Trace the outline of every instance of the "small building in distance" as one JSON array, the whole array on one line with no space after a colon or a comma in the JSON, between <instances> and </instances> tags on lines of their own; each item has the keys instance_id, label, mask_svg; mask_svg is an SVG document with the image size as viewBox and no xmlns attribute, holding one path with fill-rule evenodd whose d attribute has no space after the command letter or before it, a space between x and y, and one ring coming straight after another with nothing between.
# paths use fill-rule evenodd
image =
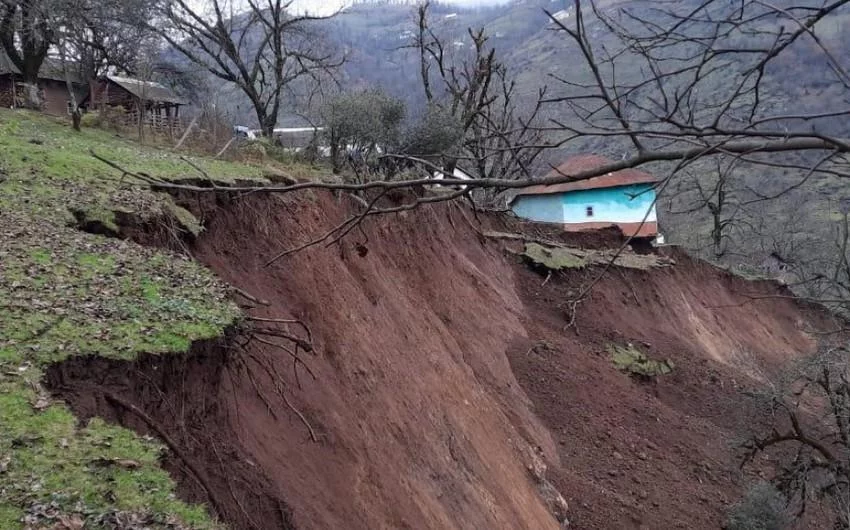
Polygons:
<instances>
[{"instance_id":1,"label":"small building in distance","mask_svg":"<svg viewBox=\"0 0 850 530\"><path fill-rule=\"evenodd\" d=\"M510 207L517 216L533 221L559 224L569 231L580 231L616 226L627 236L646 237L659 236L655 204L656 198L655 186L660 180L648 173L634 169L625 169L589 179L552 185L533 186L522 190L510 200ZM576 174L614 163L603 157L595 155L581 155L570 159L548 173L547 177Z\"/></svg>"},{"instance_id":2,"label":"small building in distance","mask_svg":"<svg viewBox=\"0 0 850 530\"><path fill-rule=\"evenodd\" d=\"M60 116L70 114L70 100L66 78L65 70L59 60L48 57L43 62L39 72L38 83L40 98L42 102L42 111L51 115ZM4 51L0 50L0 106L7 108L13 108L19 106L24 99L24 92L23 79L19 70ZM68 64L68 74L78 105L86 95L87 86L78 73L76 64Z\"/></svg>"},{"instance_id":3,"label":"small building in distance","mask_svg":"<svg viewBox=\"0 0 850 530\"><path fill-rule=\"evenodd\" d=\"M175 127L179 125L179 115L180 107L190 103L160 83L110 75L95 80L90 83L89 93L84 102L85 108L89 111L95 111L111 107L122 107L128 114L128 121L137 123L139 111L144 110L144 118L151 125L159 127Z\"/></svg>"}]
</instances>

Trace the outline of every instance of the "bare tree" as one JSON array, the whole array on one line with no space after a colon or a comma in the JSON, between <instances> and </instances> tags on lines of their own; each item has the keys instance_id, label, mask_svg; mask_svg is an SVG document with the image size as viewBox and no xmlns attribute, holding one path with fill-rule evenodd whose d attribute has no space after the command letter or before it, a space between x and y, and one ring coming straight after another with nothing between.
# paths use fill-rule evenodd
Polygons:
<instances>
[{"instance_id":1,"label":"bare tree","mask_svg":"<svg viewBox=\"0 0 850 530\"><path fill-rule=\"evenodd\" d=\"M539 89L537 101L523 114L516 91L516 83L505 64L500 61L484 28L467 29L467 41L449 44L432 25L429 16L430 2L425 2L417 8L415 37L409 47L415 49L419 58L421 79L426 102L432 113L442 113L454 120L457 130L457 143L448 147L438 147L447 174L451 175L458 161L470 169L476 178L516 179L530 176L534 162L546 146L540 131L537 127L542 107L542 99L546 92L545 86ZM454 44L464 44L460 52L454 51ZM415 142L413 146L415 155L415 150L422 142Z\"/></svg>"},{"instance_id":2,"label":"bare tree","mask_svg":"<svg viewBox=\"0 0 850 530\"><path fill-rule=\"evenodd\" d=\"M155 3L138 0L81 0L73 3L68 0L63 0L68 6L67 15L63 15L66 45L77 66L80 77L85 80L92 79L104 74L110 69L120 71L132 76L136 74L135 64L140 60L140 54L155 47L155 41L160 38L149 28L159 19Z\"/></svg>"},{"instance_id":3,"label":"bare tree","mask_svg":"<svg viewBox=\"0 0 850 530\"><path fill-rule=\"evenodd\" d=\"M166 27L153 27L163 38L192 62L206 69L217 78L235 84L250 101L260 126L266 135L271 135L282 107L286 88L293 82L310 78L318 80L321 75L341 66L343 59L327 49L315 26L310 22L330 18L307 15L295 15L290 11L294 0L246 0L243 4L225 0L213 0L204 4L210 9L201 12L197 3L186 0L165 0L164 14L170 24Z\"/></svg>"},{"instance_id":4,"label":"bare tree","mask_svg":"<svg viewBox=\"0 0 850 530\"><path fill-rule=\"evenodd\" d=\"M726 160L722 157L716 157L711 163L710 167L703 166L698 170L682 171L682 177L671 188L667 200L670 204L668 213L672 216L681 216L682 222L693 222L703 213L707 214L711 228L709 233L711 253L714 259L723 258L729 250L730 240L739 234L742 227L749 226L748 213L742 204L740 179L736 177L737 159ZM703 251L702 245L691 249L699 253Z\"/></svg>"},{"instance_id":5,"label":"bare tree","mask_svg":"<svg viewBox=\"0 0 850 530\"><path fill-rule=\"evenodd\" d=\"M69 110L71 117L73 130L80 132L81 128L82 112L76 97L76 92L72 80L71 67L68 62L67 43L64 37L60 37L57 46L59 53L61 65L69 97Z\"/></svg>"},{"instance_id":6,"label":"bare tree","mask_svg":"<svg viewBox=\"0 0 850 530\"><path fill-rule=\"evenodd\" d=\"M847 151L848 144L841 136L825 134L829 122L850 113L850 108L837 108L826 112L807 114L777 112L782 96L765 73L777 58L794 52L793 43L812 36L816 25L848 3L841 0L818 8L804 5L783 9L758 0L731 3L722 1L638 3L639 8L603 11L591 2L587 7L579 0L574 0L570 19L552 18L553 28L566 36L584 64L576 65L572 77L558 76L565 93L547 100L548 104L566 105L570 112L551 127L551 131L564 134L558 145L565 146L585 143L591 137L619 143L623 159L637 162L693 160L716 155L730 155L741 163L767 167L777 160L757 156L762 153L815 151L817 157L805 161L803 169L825 170L836 154ZM826 74L843 87L850 78L828 49L823 50L831 69ZM600 32L608 36L607 46L599 48ZM623 76L625 70L644 72L644 76ZM589 34L588 18L592 18L594 35Z\"/></svg>"},{"instance_id":7,"label":"bare tree","mask_svg":"<svg viewBox=\"0 0 850 530\"><path fill-rule=\"evenodd\" d=\"M794 366L776 385L771 387L760 395L765 417L774 419L770 428L766 433L753 436L746 442L744 465L751 464L758 455L772 455L782 464L773 482L786 497L795 505L798 516L803 515L812 501L826 500L833 507L834 527L838 529L850 529L850 351L839 346L825 347L817 355Z\"/></svg>"}]
</instances>

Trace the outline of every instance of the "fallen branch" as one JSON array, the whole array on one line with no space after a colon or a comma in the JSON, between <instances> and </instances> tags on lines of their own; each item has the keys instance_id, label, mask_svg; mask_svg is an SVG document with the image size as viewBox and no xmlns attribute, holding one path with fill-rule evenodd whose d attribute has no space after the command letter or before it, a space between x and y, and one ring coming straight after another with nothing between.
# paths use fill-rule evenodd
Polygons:
<instances>
[{"instance_id":1,"label":"fallen branch","mask_svg":"<svg viewBox=\"0 0 850 530\"><path fill-rule=\"evenodd\" d=\"M341 223L335 226L318 238L308 241L301 245L281 252L268 261L264 266L268 267L280 259L314 246L326 242L326 247L336 243L356 227L360 227L362 222L369 216L396 213L412 210L423 204L448 201L455 199L465 194L466 190L459 190L452 193L418 198L413 202L394 207L384 208L374 208L377 201L386 194L385 190L370 202L365 210L348 218Z\"/></svg>"},{"instance_id":2,"label":"fallen branch","mask_svg":"<svg viewBox=\"0 0 850 530\"><path fill-rule=\"evenodd\" d=\"M224 146L214 157L216 159L222 156L232 144L236 139L236 137L232 137Z\"/></svg>"},{"instance_id":3,"label":"fallen branch","mask_svg":"<svg viewBox=\"0 0 850 530\"><path fill-rule=\"evenodd\" d=\"M385 195L386 191L383 191L369 202L361 214L349 218L329 231L319 238L308 242L298 247L283 252L275 256L264 265L267 267L283 257L326 241L330 239L327 245L328 246L338 241L348 233L366 217L378 201Z\"/></svg>"},{"instance_id":4,"label":"fallen branch","mask_svg":"<svg viewBox=\"0 0 850 530\"><path fill-rule=\"evenodd\" d=\"M181 156L180 159L201 174L205 179L210 184L213 189L219 189L219 187L206 171L196 164L194 163L185 156Z\"/></svg>"},{"instance_id":5,"label":"fallen branch","mask_svg":"<svg viewBox=\"0 0 850 530\"><path fill-rule=\"evenodd\" d=\"M577 320L577 315L578 305L584 301L586 294L579 295L580 296L570 300L566 303L569 307L569 313L570 317L565 330L572 328L575 330L575 334L580 335Z\"/></svg>"},{"instance_id":6,"label":"fallen branch","mask_svg":"<svg viewBox=\"0 0 850 530\"><path fill-rule=\"evenodd\" d=\"M518 179L487 178L470 180L454 178L434 179L430 177L410 180L377 180L364 183L352 183L309 181L280 186L274 185L228 186L225 190L231 192L289 193L302 190L317 189L354 191L407 189L416 187L461 186L464 193L474 189L494 189L505 190L576 182L619 171L638 167L653 162L677 162L681 166L705 156L722 155L816 151L835 151L841 153L850 153L850 143L838 138L822 138L812 133L807 136L791 136L787 134L783 137L774 139L772 134L762 133L765 137L755 141L731 141L727 138L715 139L713 143L690 148L650 151L644 151L632 157L569 175L558 174L549 176ZM222 191L201 186L179 183L127 170L117 164L98 155L91 149L90 154L98 160L119 171L124 175L135 177L165 190L179 190L206 193ZM448 193L441 200L450 200Z\"/></svg>"},{"instance_id":7,"label":"fallen branch","mask_svg":"<svg viewBox=\"0 0 850 530\"><path fill-rule=\"evenodd\" d=\"M298 246L281 252L273 257L264 264L264 267L269 267L277 261L285 257L322 243L330 238L338 231L342 229L350 223L354 221L355 218L349 218L342 223L334 227L318 238L310 240Z\"/></svg>"}]
</instances>

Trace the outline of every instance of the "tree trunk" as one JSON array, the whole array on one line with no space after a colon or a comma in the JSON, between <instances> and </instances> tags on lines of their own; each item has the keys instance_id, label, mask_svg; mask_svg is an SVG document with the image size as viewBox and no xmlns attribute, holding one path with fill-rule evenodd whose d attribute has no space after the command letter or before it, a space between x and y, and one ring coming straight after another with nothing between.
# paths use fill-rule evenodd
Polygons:
<instances>
[{"instance_id":1,"label":"tree trunk","mask_svg":"<svg viewBox=\"0 0 850 530\"><path fill-rule=\"evenodd\" d=\"M330 154L333 174L339 174L341 170L339 156L339 139L335 131L331 130L330 139Z\"/></svg>"},{"instance_id":2,"label":"tree trunk","mask_svg":"<svg viewBox=\"0 0 850 530\"><path fill-rule=\"evenodd\" d=\"M267 137L271 139L273 137L273 133L276 123L276 116L268 115L267 108L257 101L252 101L254 108L258 123L262 132L263 136Z\"/></svg>"},{"instance_id":3,"label":"tree trunk","mask_svg":"<svg viewBox=\"0 0 850 530\"><path fill-rule=\"evenodd\" d=\"M71 115L72 121L72 126L75 131L81 131L81 120L82 114L79 108L75 107L72 111Z\"/></svg>"},{"instance_id":4,"label":"tree trunk","mask_svg":"<svg viewBox=\"0 0 850 530\"><path fill-rule=\"evenodd\" d=\"M39 72L45 56L35 55L24 55L20 69L22 77L22 83L24 87L24 96L23 107L38 110L42 110L44 102L38 86Z\"/></svg>"},{"instance_id":5,"label":"tree trunk","mask_svg":"<svg viewBox=\"0 0 850 530\"><path fill-rule=\"evenodd\" d=\"M723 234L723 225L719 211L713 214L713 225L712 236L715 258L720 259L725 253L722 248Z\"/></svg>"},{"instance_id":6,"label":"tree trunk","mask_svg":"<svg viewBox=\"0 0 850 530\"><path fill-rule=\"evenodd\" d=\"M269 116L266 116L264 122L262 122L262 127L263 135L270 139L268 140L273 140L274 136L274 129L276 124L276 120Z\"/></svg>"},{"instance_id":7,"label":"tree trunk","mask_svg":"<svg viewBox=\"0 0 850 530\"><path fill-rule=\"evenodd\" d=\"M146 110L144 102L140 101L137 101L138 117L138 138L140 143L144 144L145 139L144 122L146 114Z\"/></svg>"},{"instance_id":8,"label":"tree trunk","mask_svg":"<svg viewBox=\"0 0 850 530\"><path fill-rule=\"evenodd\" d=\"M43 102L37 80L37 74L35 79L29 79L25 76L21 84L23 95L22 107L24 108L36 110L42 110Z\"/></svg>"}]
</instances>

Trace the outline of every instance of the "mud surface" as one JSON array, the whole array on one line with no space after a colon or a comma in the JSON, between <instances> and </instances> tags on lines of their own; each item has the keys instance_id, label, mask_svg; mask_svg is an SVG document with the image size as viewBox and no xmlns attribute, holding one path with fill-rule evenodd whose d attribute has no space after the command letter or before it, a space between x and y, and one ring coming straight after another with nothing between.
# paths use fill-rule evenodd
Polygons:
<instances>
[{"instance_id":1,"label":"mud surface","mask_svg":"<svg viewBox=\"0 0 850 530\"><path fill-rule=\"evenodd\" d=\"M565 331L564 322L572 319L572 308L562 302L572 298L576 287L594 280L599 271L572 272L540 286L544 278L529 271L519 271L530 341L517 344L507 352L515 374L535 404L535 411L556 439L562 465L551 479L570 503L572 524L577 528L721 528L728 505L737 501L751 478L741 475L735 444L763 419L742 391L752 389L794 357L815 351L814 329L834 329L835 323L818 311L782 297L789 294L773 283L748 282L674 252L677 266L650 271L615 270L595 286L589 299L576 307L576 325ZM653 359L673 361L673 373L648 382L628 377L612 368L610 344L633 344Z\"/></svg>"},{"instance_id":2,"label":"mud surface","mask_svg":"<svg viewBox=\"0 0 850 530\"><path fill-rule=\"evenodd\" d=\"M234 528L293 528L290 509L280 497L263 470L258 468L240 445L236 432L228 426L233 419L238 425L238 419L228 416L239 407L227 407L236 397L234 385L241 372L239 364L234 362L228 344L236 339L229 337L221 340L197 342L186 357L146 355L133 362L116 361L97 357L77 358L52 366L46 376L46 384L70 403L81 421L97 416L161 439L163 431L179 449L181 457L171 447L163 464L178 482L180 496L189 501L209 503L217 514ZM155 422L156 428L122 403L136 406Z\"/></svg>"},{"instance_id":3,"label":"mud surface","mask_svg":"<svg viewBox=\"0 0 850 530\"><path fill-rule=\"evenodd\" d=\"M207 502L234 528L364 529L387 528L558 528L529 469L539 457L549 465L548 477L569 501L573 528L718 528L726 504L737 499L742 482L729 443L752 419L739 391L786 361L815 347L810 331L831 325L821 315L784 298L750 299L781 293L776 285L746 282L677 254L675 267L649 271L614 271L599 281L590 298L577 306L576 327L566 328L573 314L566 300L594 278L595 269L555 274L549 281L529 270L499 242L483 238L459 206L440 206L371 220L339 244L314 247L265 267L270 256L320 235L342 221L354 206L329 194L298 202L257 196L224 204L196 204L208 228L192 249L196 257L235 286L271 303L247 309L253 317L301 319L310 325L316 354L305 359L315 378L283 351L237 333L218 342L196 344L186 358L147 356L131 364L80 358L51 368L47 383L83 418L96 414L150 434L161 429L177 447L167 462L187 498ZM639 344L648 354L673 360L674 374L646 384L614 370L606 349L613 342ZM587 246L608 244L613 235L604 234L585 240ZM157 428L121 402L138 406ZM313 427L316 443L296 411Z\"/></svg>"}]
</instances>

